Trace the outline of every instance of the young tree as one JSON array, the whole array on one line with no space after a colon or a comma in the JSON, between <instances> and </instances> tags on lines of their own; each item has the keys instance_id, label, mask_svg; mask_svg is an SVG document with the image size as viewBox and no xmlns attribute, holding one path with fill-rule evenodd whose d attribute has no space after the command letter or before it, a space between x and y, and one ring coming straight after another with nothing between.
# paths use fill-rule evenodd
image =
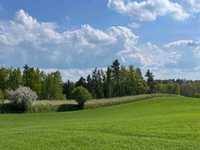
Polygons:
<instances>
[{"instance_id":1,"label":"young tree","mask_svg":"<svg viewBox=\"0 0 200 150\"><path fill-rule=\"evenodd\" d=\"M92 98L92 96L90 92L85 88L82 86L78 86L80 87L76 87L72 92L72 96L74 100L75 99L78 104L80 108L83 108L86 101Z\"/></svg>"}]
</instances>

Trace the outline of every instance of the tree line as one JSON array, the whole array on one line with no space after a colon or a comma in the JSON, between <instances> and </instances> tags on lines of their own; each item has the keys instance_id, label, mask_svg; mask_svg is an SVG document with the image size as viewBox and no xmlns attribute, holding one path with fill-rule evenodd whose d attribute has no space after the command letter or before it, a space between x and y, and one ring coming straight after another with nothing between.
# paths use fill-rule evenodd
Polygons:
<instances>
[{"instance_id":1,"label":"tree line","mask_svg":"<svg viewBox=\"0 0 200 150\"><path fill-rule=\"evenodd\" d=\"M47 74L46 74L42 71L41 71L37 68L30 67L27 65L25 65L22 72L19 68L0 68L0 89L1 97L7 98L7 91L10 90L16 90L18 87L23 86L31 88L31 89L37 93L39 99L50 99L48 100L55 99L64 99L63 90L63 83L61 75L59 71L54 72Z\"/></svg>"},{"instance_id":2,"label":"tree line","mask_svg":"<svg viewBox=\"0 0 200 150\"><path fill-rule=\"evenodd\" d=\"M24 66L22 71L18 68L0 68L0 98L6 98L6 90L16 90L18 87L23 86L28 87L37 93L39 99L46 99L50 100L59 99L72 99L72 92L75 88L80 86L85 88L91 93L92 97L97 99L102 98L119 97L123 96L136 95L150 93L160 93L179 94L187 96L196 97L200 97L200 81L179 80L155 80L153 73L149 70L143 75L140 68L136 68L131 65L127 67L120 65L119 61L115 60L112 64L105 69L99 69L95 68L94 71L85 78L81 77L78 81L74 82L69 80L65 82L62 79L60 72L58 71L50 73L45 73L37 68L30 67L27 65Z\"/></svg>"},{"instance_id":3,"label":"tree line","mask_svg":"<svg viewBox=\"0 0 200 150\"><path fill-rule=\"evenodd\" d=\"M129 66L128 68L121 66L118 60L115 60L112 65L108 67L104 72L104 70L95 68L93 72L85 78L81 77L76 83L69 81L64 84L64 92L67 96L67 98L71 99L71 93L74 87L81 86L85 87L92 94L93 98L106 98L124 96L129 95L133 95L142 94L147 92L148 86L146 82L142 76L142 74L139 68L134 68L133 66Z\"/></svg>"}]
</instances>

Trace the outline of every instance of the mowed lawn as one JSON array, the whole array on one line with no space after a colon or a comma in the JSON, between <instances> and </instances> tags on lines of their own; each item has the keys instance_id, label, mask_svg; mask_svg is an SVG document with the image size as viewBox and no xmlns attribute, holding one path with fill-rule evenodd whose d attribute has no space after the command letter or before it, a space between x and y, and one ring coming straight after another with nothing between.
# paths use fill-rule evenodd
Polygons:
<instances>
[{"instance_id":1,"label":"mowed lawn","mask_svg":"<svg viewBox=\"0 0 200 150\"><path fill-rule=\"evenodd\" d=\"M61 113L44 113L22 114L18 114L0 115L0 150L200 150L200 99L189 98L178 96L174 96L172 97L159 97L108 107Z\"/></svg>"}]
</instances>

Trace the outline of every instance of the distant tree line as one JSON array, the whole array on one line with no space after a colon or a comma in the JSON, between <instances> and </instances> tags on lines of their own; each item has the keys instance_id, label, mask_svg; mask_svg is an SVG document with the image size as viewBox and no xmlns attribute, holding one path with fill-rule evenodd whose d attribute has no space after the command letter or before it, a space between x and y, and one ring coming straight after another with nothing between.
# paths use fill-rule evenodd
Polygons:
<instances>
[{"instance_id":1,"label":"distant tree line","mask_svg":"<svg viewBox=\"0 0 200 150\"><path fill-rule=\"evenodd\" d=\"M155 82L156 88L156 92L162 93L177 94L190 97L195 97L200 98L200 80L192 80L176 79L178 80L172 79L168 79L170 80L156 80Z\"/></svg>"},{"instance_id":2,"label":"distant tree line","mask_svg":"<svg viewBox=\"0 0 200 150\"><path fill-rule=\"evenodd\" d=\"M73 90L77 87L83 87L87 89L91 94L93 98L104 98L117 97L150 93L161 93L178 94L186 96L196 97L200 97L200 81L180 80L181 79L175 80L155 80L153 74L149 69L144 76L140 69L133 66L125 67L121 65L117 59L112 64L105 69L99 69L95 68L93 72L86 77L87 78L81 77L77 82L69 81L63 82L60 72L58 71L50 73L45 73L37 68L30 67L25 65L22 71L18 68L0 68L0 100L7 97L6 90L15 90L21 86L29 87L29 88L37 93L39 99L47 99L51 100L56 99L73 99Z\"/></svg>"},{"instance_id":3,"label":"distant tree line","mask_svg":"<svg viewBox=\"0 0 200 150\"><path fill-rule=\"evenodd\" d=\"M37 93L38 97L38 99L64 99L63 90L63 83L61 75L58 71L47 74L46 74L42 71L41 71L37 68L30 67L26 65L25 65L22 72L19 68L0 68L0 91L1 97L7 98L7 92L5 91L12 90L16 90L18 87L23 86L31 88L31 89Z\"/></svg>"},{"instance_id":4,"label":"distant tree line","mask_svg":"<svg viewBox=\"0 0 200 150\"><path fill-rule=\"evenodd\" d=\"M147 82L145 81L139 68L134 68L133 66L129 66L128 68L121 66L118 60L115 60L112 65L108 67L105 71L101 69L94 69L94 71L89 75L85 78L82 77L76 82L67 81L64 85L64 93L69 100L71 97L71 92L73 91L74 87L81 86L85 87L92 94L93 98L104 98L117 97L131 95L135 95L147 93L149 90L150 92Z\"/></svg>"}]
</instances>

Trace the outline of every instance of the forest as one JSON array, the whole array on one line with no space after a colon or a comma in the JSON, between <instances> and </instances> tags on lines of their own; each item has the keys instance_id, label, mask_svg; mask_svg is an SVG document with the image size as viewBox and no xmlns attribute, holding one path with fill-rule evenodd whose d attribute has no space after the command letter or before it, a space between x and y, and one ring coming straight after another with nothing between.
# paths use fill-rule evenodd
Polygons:
<instances>
[{"instance_id":1,"label":"forest","mask_svg":"<svg viewBox=\"0 0 200 150\"><path fill-rule=\"evenodd\" d=\"M27 65L24 66L22 71L20 68L6 68L4 67L0 68L0 99L7 99L7 91L12 90L16 90L18 87L23 86L28 87L37 93L39 101L45 99L50 100L72 99L72 91L77 87L81 86L87 89L91 93L92 97L96 99L126 96L136 95L143 94L162 93L182 95L186 96L195 97L200 97L200 81L196 81L180 79L158 80L155 79L153 73L149 70L143 75L141 70L131 65L127 67L121 65L119 61L115 60L112 65L108 66L106 70L95 68L94 71L85 78L81 77L78 81L74 82L69 80L64 82L59 71L48 73L46 73L37 68L30 67Z\"/></svg>"}]
</instances>

